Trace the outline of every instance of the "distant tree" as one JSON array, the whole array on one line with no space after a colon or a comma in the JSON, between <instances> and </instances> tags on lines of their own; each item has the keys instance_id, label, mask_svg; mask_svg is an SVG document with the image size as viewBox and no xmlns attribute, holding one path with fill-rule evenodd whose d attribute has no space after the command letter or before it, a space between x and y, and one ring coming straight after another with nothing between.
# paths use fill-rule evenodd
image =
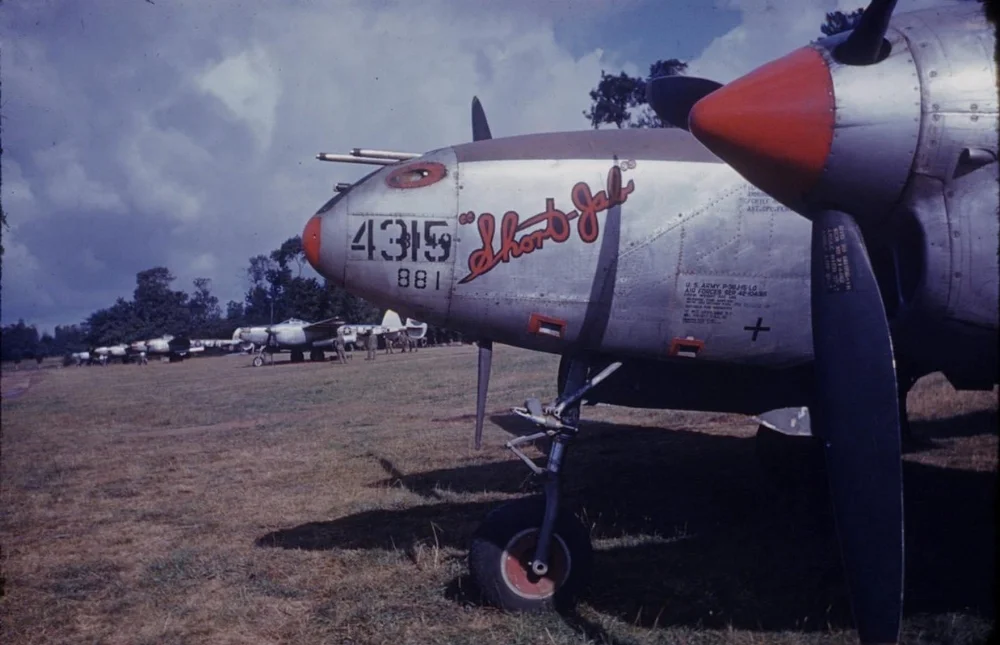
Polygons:
<instances>
[{"instance_id":1,"label":"distant tree","mask_svg":"<svg viewBox=\"0 0 1000 645\"><path fill-rule=\"evenodd\" d=\"M40 338L38 343L38 347L36 352L36 356L41 357L57 356L60 355L55 346L55 338L47 332L44 332Z\"/></svg>"},{"instance_id":2,"label":"distant tree","mask_svg":"<svg viewBox=\"0 0 1000 645\"><path fill-rule=\"evenodd\" d=\"M275 295L269 278L277 265L266 255L258 255L250 258L250 266L247 270L247 274L250 284L245 296L244 311L244 318L247 324L254 325L266 324L278 321L273 319L273 307Z\"/></svg>"},{"instance_id":3,"label":"distant tree","mask_svg":"<svg viewBox=\"0 0 1000 645\"><path fill-rule=\"evenodd\" d=\"M368 302L328 282L323 282L313 277L301 276L306 262L300 236L295 236L284 241L279 247L268 255L258 255L251 258L247 273L249 284L242 310L235 308L239 303L232 302L227 309L227 319L231 312L247 324L266 324L294 317L313 322L330 318L342 318L350 322L363 323L377 322L381 319L379 310Z\"/></svg>"},{"instance_id":4,"label":"distant tree","mask_svg":"<svg viewBox=\"0 0 1000 645\"><path fill-rule=\"evenodd\" d=\"M139 336L145 338L159 336L165 334L179 335L189 333L191 324L191 317L188 305L188 295L182 291L175 291L170 288L175 278L166 267L155 267L137 273L133 302L136 317L140 324Z\"/></svg>"},{"instance_id":5,"label":"distant tree","mask_svg":"<svg viewBox=\"0 0 1000 645\"><path fill-rule=\"evenodd\" d=\"M1 259L4 253L4 248L2 243L3 235L4 230L5 231L9 229L6 218L6 214L1 205L0 206L0 257Z\"/></svg>"},{"instance_id":6,"label":"distant tree","mask_svg":"<svg viewBox=\"0 0 1000 645\"><path fill-rule=\"evenodd\" d=\"M341 287L327 283L325 288L330 306L329 316L341 318L349 323L371 324L380 322L383 314L380 309L364 299L349 293Z\"/></svg>"},{"instance_id":7,"label":"distant tree","mask_svg":"<svg viewBox=\"0 0 1000 645\"><path fill-rule=\"evenodd\" d=\"M820 28L823 35L827 37L849 30L854 29L864 12L864 6L846 14L840 11L828 12L825 17L825 22Z\"/></svg>"},{"instance_id":8,"label":"distant tree","mask_svg":"<svg viewBox=\"0 0 1000 645\"><path fill-rule=\"evenodd\" d=\"M597 87L590 91L591 107L582 114L590 120L592 127L596 129L603 124L615 124L618 128L673 127L661 122L647 105L646 98L646 88L649 80L663 76L683 75L687 68L687 63L676 59L658 60L650 66L648 78L631 77L623 71L616 75L608 74L603 70ZM636 110L634 119L632 110Z\"/></svg>"},{"instance_id":9,"label":"distant tree","mask_svg":"<svg viewBox=\"0 0 1000 645\"><path fill-rule=\"evenodd\" d=\"M244 317L244 304L234 300L227 301L225 319L229 321L241 322Z\"/></svg>"},{"instance_id":10,"label":"distant tree","mask_svg":"<svg viewBox=\"0 0 1000 645\"><path fill-rule=\"evenodd\" d=\"M57 325L54 329L54 355L64 355L70 353L84 351L87 347L84 330L79 325L73 325L61 326Z\"/></svg>"},{"instance_id":11,"label":"distant tree","mask_svg":"<svg viewBox=\"0 0 1000 645\"><path fill-rule=\"evenodd\" d=\"M15 324L4 326L0 332L0 359L7 361L17 361L34 356L38 348L39 338L38 332L34 325L28 326L22 318Z\"/></svg>"},{"instance_id":12,"label":"distant tree","mask_svg":"<svg viewBox=\"0 0 1000 645\"><path fill-rule=\"evenodd\" d=\"M211 293L211 280L207 278L194 278L195 291L190 298L189 305L191 320L191 333L196 336L205 337L214 337L222 333L222 313L218 298Z\"/></svg>"},{"instance_id":13,"label":"distant tree","mask_svg":"<svg viewBox=\"0 0 1000 645\"><path fill-rule=\"evenodd\" d=\"M293 261L298 269L296 275L300 277L305 263L304 250L302 244L301 236L296 236L286 240L279 248L271 253L270 257L282 267L288 267Z\"/></svg>"},{"instance_id":14,"label":"distant tree","mask_svg":"<svg viewBox=\"0 0 1000 645\"><path fill-rule=\"evenodd\" d=\"M143 333L143 322L137 317L135 304L122 298L118 298L115 303L110 307L93 312L84 323L86 342L90 347L110 345L137 340L139 335Z\"/></svg>"}]
</instances>

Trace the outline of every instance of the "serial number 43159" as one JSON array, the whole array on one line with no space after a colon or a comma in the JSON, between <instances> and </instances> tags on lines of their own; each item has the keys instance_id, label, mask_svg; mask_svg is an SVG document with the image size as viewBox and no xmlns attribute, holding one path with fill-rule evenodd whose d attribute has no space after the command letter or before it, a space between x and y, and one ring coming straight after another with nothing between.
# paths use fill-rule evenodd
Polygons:
<instances>
[{"instance_id":1,"label":"serial number 43159","mask_svg":"<svg viewBox=\"0 0 1000 645\"><path fill-rule=\"evenodd\" d=\"M447 231L449 224L444 220L406 220L399 218L388 218L382 219L366 218L353 235L350 248L351 252L362 252L366 260L376 260L400 262L445 262L449 260L452 248L452 236Z\"/></svg>"}]
</instances>

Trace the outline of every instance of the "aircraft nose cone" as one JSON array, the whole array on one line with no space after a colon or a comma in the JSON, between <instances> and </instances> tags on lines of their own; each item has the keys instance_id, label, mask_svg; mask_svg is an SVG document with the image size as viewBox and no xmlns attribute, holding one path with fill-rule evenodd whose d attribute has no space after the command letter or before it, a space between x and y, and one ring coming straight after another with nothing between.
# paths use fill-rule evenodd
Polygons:
<instances>
[{"instance_id":1,"label":"aircraft nose cone","mask_svg":"<svg viewBox=\"0 0 1000 645\"><path fill-rule=\"evenodd\" d=\"M313 268L318 270L320 259L322 220L321 216L315 215L307 222L303 232L302 239L303 250L305 257Z\"/></svg>"},{"instance_id":2,"label":"aircraft nose cone","mask_svg":"<svg viewBox=\"0 0 1000 645\"><path fill-rule=\"evenodd\" d=\"M805 47L767 64L715 91L696 103L689 116L689 129L702 143L758 187L787 204L800 202L820 178L830 151L835 123L833 85L827 63L816 49Z\"/></svg>"}]
</instances>

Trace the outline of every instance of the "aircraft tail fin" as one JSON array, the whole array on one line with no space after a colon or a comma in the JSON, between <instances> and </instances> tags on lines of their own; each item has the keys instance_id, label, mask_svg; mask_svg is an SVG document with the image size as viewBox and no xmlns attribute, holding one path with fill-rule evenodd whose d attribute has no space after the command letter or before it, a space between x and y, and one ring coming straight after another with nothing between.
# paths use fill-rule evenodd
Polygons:
<instances>
[{"instance_id":1,"label":"aircraft tail fin","mask_svg":"<svg viewBox=\"0 0 1000 645\"><path fill-rule=\"evenodd\" d=\"M384 315L381 324L382 327L392 329L399 329L403 327L402 321L398 313L390 309Z\"/></svg>"}]
</instances>

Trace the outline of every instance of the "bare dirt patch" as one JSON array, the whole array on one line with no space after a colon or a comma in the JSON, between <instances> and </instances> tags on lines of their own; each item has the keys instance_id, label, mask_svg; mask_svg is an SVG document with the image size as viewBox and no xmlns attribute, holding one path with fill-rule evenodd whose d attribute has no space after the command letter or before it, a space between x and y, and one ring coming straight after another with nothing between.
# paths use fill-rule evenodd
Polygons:
<instances>
[{"instance_id":1,"label":"bare dirt patch","mask_svg":"<svg viewBox=\"0 0 1000 645\"><path fill-rule=\"evenodd\" d=\"M830 521L822 500L822 480L769 478L754 459L754 423L743 416L586 407L584 429L567 462L567 501L588 524L597 550L593 588L573 616L514 616L478 606L464 563L469 536L486 513L501 502L537 492L538 484L501 444L526 428L506 411L529 396L554 396L557 358L498 346L484 451L471 450L475 379L475 348L454 346L363 361L251 367L246 356L194 359L184 363L53 369L14 399L4 376L0 525L4 582L0 639L5 643L499 643L854 643L849 607ZM907 572L906 641L912 643L984 643L994 620L997 393L957 393L939 376L918 382L909 400L917 443L906 453Z\"/></svg>"}]
</instances>

